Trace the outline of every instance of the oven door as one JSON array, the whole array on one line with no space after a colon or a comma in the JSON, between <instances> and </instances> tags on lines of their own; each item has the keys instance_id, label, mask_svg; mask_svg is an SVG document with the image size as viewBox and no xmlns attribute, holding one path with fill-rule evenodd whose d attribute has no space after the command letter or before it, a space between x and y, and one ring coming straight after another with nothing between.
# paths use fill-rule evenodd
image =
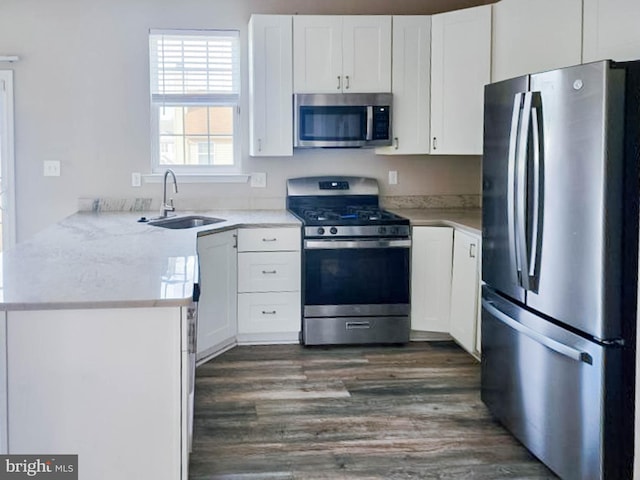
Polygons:
<instances>
[{"instance_id":1,"label":"oven door","mask_svg":"<svg viewBox=\"0 0 640 480\"><path fill-rule=\"evenodd\" d=\"M304 317L314 317L393 315L408 315L410 306L410 239L359 239L357 240L306 240L304 246Z\"/></svg>"}]
</instances>

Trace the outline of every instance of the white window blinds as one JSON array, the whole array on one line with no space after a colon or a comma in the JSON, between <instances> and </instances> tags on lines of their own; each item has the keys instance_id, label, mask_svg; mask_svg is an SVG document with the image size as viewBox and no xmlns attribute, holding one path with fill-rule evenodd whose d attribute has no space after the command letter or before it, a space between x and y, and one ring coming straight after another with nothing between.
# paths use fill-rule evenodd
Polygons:
<instances>
[{"instance_id":1,"label":"white window blinds","mask_svg":"<svg viewBox=\"0 0 640 480\"><path fill-rule=\"evenodd\" d=\"M240 91L239 31L157 31L151 30L150 35L150 72L152 101L165 104L214 103L237 103Z\"/></svg>"}]
</instances>

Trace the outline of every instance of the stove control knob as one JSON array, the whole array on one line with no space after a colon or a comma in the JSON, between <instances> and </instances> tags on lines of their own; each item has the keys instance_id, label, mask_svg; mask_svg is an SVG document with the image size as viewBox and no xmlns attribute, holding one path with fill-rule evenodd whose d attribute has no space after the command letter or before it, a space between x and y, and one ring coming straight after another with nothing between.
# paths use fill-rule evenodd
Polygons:
<instances>
[{"instance_id":1,"label":"stove control knob","mask_svg":"<svg viewBox=\"0 0 640 480\"><path fill-rule=\"evenodd\" d=\"M317 230L317 234L320 235L324 235L325 231L325 229L321 227L320 226Z\"/></svg>"},{"instance_id":2,"label":"stove control knob","mask_svg":"<svg viewBox=\"0 0 640 480\"><path fill-rule=\"evenodd\" d=\"M330 229L330 233L333 234L337 234L337 228L335 227L331 227Z\"/></svg>"},{"instance_id":3,"label":"stove control knob","mask_svg":"<svg viewBox=\"0 0 640 480\"><path fill-rule=\"evenodd\" d=\"M400 232L399 231L398 227L393 227L390 229L390 233L396 235Z\"/></svg>"},{"instance_id":4,"label":"stove control knob","mask_svg":"<svg viewBox=\"0 0 640 480\"><path fill-rule=\"evenodd\" d=\"M380 234L386 234L386 227L379 227L378 232Z\"/></svg>"}]
</instances>

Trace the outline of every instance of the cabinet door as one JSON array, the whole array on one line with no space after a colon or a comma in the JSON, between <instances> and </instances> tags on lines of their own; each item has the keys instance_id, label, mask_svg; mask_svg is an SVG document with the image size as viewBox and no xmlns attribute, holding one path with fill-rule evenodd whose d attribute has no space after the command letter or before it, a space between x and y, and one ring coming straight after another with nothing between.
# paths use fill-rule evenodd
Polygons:
<instances>
[{"instance_id":1,"label":"cabinet door","mask_svg":"<svg viewBox=\"0 0 640 480\"><path fill-rule=\"evenodd\" d=\"M7 364L8 411L2 412L8 419L9 453L40 452L57 452L79 454L81 473L79 478L97 480L132 479L174 480L186 477L186 465L181 467L181 443L187 441L181 428L181 379L187 373L182 370L180 307L158 307L154 308L88 309L8 312L7 345L3 351Z\"/></svg>"},{"instance_id":2,"label":"cabinet door","mask_svg":"<svg viewBox=\"0 0 640 480\"><path fill-rule=\"evenodd\" d=\"M393 16L392 86L393 100L393 146L378 148L376 154L429 154L430 132L430 72L431 16Z\"/></svg>"},{"instance_id":3,"label":"cabinet door","mask_svg":"<svg viewBox=\"0 0 640 480\"><path fill-rule=\"evenodd\" d=\"M461 346L471 353L475 353L476 341L476 333L478 313L479 271L480 241L479 237L456 230L454 234L453 261L453 267L451 293L451 315L450 334Z\"/></svg>"},{"instance_id":4,"label":"cabinet door","mask_svg":"<svg viewBox=\"0 0 640 480\"><path fill-rule=\"evenodd\" d=\"M318 16L304 16L294 16L293 21L293 87L295 93L339 93L342 89L342 17L326 15Z\"/></svg>"},{"instance_id":5,"label":"cabinet door","mask_svg":"<svg viewBox=\"0 0 640 480\"><path fill-rule=\"evenodd\" d=\"M492 62L492 82L537 72L545 71L581 63L582 37L582 0L501 0L493 5L492 29L493 33Z\"/></svg>"},{"instance_id":6,"label":"cabinet door","mask_svg":"<svg viewBox=\"0 0 640 480\"><path fill-rule=\"evenodd\" d=\"M412 235L411 310L411 326L412 330L449 333L449 319L451 283L453 228L445 227L414 227Z\"/></svg>"},{"instance_id":7,"label":"cabinet door","mask_svg":"<svg viewBox=\"0 0 640 480\"><path fill-rule=\"evenodd\" d=\"M234 342L237 329L237 263L236 244L237 234L235 230L225 232L212 234L204 236L198 238L198 250L201 294L199 304L197 334L197 359L199 360Z\"/></svg>"},{"instance_id":8,"label":"cabinet door","mask_svg":"<svg viewBox=\"0 0 640 480\"><path fill-rule=\"evenodd\" d=\"M342 70L343 79L342 84L342 91L346 93L391 92L391 16L379 16L354 15L343 17L342 48L343 55Z\"/></svg>"},{"instance_id":9,"label":"cabinet door","mask_svg":"<svg viewBox=\"0 0 640 480\"><path fill-rule=\"evenodd\" d=\"M606 59L611 59L619 61L640 59L640 28L638 28L638 18L640 18L640 3L636 0L584 0L583 60L584 63Z\"/></svg>"},{"instance_id":10,"label":"cabinet door","mask_svg":"<svg viewBox=\"0 0 640 480\"><path fill-rule=\"evenodd\" d=\"M250 132L250 156L293 156L293 121L292 98L293 91L292 68L292 17L287 15L252 15L249 25L249 94Z\"/></svg>"},{"instance_id":11,"label":"cabinet door","mask_svg":"<svg viewBox=\"0 0 640 480\"><path fill-rule=\"evenodd\" d=\"M491 5L486 5L432 16L431 97L431 154L482 155L484 86L490 82L491 29Z\"/></svg>"}]
</instances>

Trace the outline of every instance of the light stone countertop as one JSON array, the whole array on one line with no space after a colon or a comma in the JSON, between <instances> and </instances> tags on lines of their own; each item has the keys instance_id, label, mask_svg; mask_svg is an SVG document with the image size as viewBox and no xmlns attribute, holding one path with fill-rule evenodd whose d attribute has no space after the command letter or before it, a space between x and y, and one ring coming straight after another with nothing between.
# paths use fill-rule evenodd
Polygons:
<instances>
[{"instance_id":1,"label":"light stone countertop","mask_svg":"<svg viewBox=\"0 0 640 480\"><path fill-rule=\"evenodd\" d=\"M449 226L481 236L482 232L481 221L482 223L482 210L479 208L467 208L457 209L445 208L441 209L423 208L389 208L389 210L410 220L412 226Z\"/></svg>"},{"instance_id":2,"label":"light stone countertop","mask_svg":"<svg viewBox=\"0 0 640 480\"><path fill-rule=\"evenodd\" d=\"M34 310L171 306L187 305L191 301L194 283L198 277L196 247L196 237L235 228L250 227L263 228L285 226L300 226L300 221L286 210L216 210L212 211L178 212L178 216L196 214L225 219L224 222L189 229L175 230L151 226L137 221L141 216L154 217L158 212L111 212L105 213L79 212L44 230L32 238L0 254L2 277L0 292L0 310ZM481 235L481 209L389 209L409 219L413 226L450 226Z\"/></svg>"},{"instance_id":3,"label":"light stone countertop","mask_svg":"<svg viewBox=\"0 0 640 480\"><path fill-rule=\"evenodd\" d=\"M94 308L113 308L187 305L191 301L194 283L198 277L196 249L196 236L242 227L300 226L299 220L285 210L238 210L218 211L178 212L178 216L194 214L223 218L225 222L189 229L173 230L136 222L141 216L154 217L158 212L117 212L103 213L79 212L44 230L32 238L3 253L0 258L2 267L2 279L0 293L0 310L36 310Z\"/></svg>"}]
</instances>

